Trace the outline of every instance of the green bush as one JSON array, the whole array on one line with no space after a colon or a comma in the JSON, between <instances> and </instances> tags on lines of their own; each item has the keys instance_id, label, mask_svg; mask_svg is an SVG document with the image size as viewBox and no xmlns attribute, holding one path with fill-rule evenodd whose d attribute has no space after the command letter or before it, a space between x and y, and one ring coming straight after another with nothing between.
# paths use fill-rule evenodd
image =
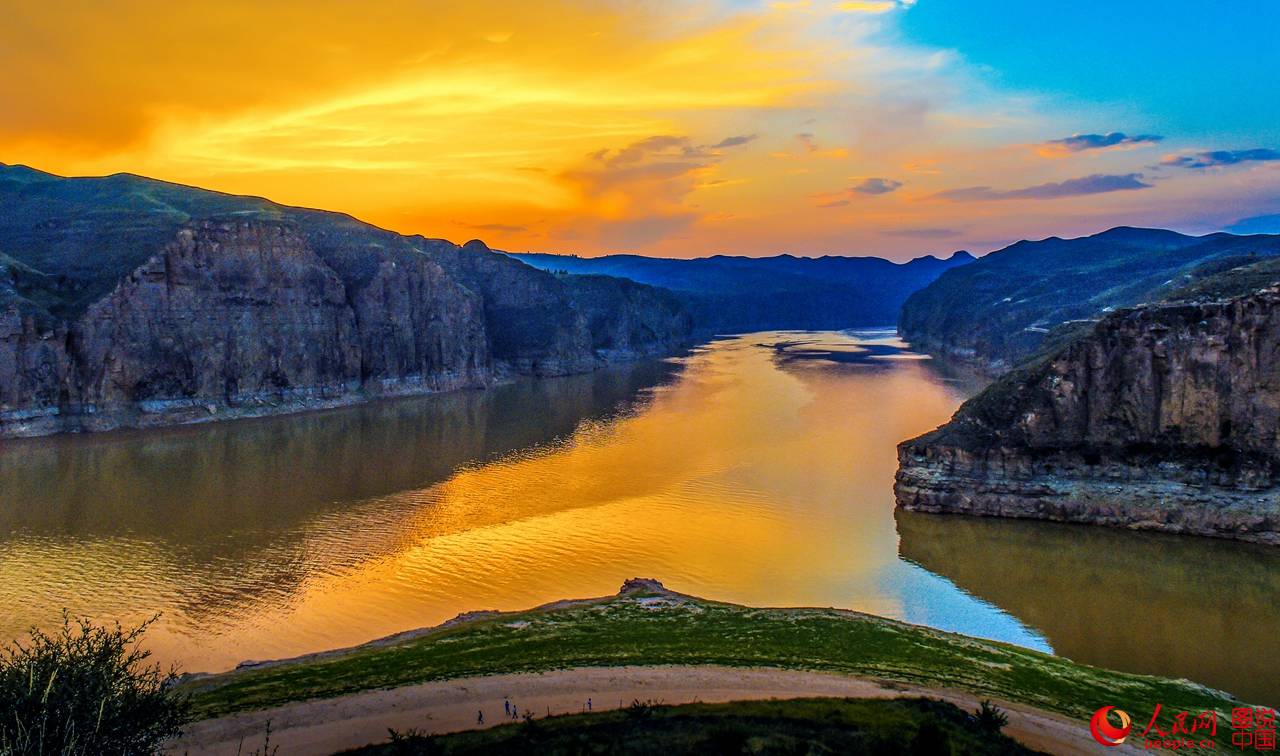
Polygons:
<instances>
[{"instance_id":1,"label":"green bush","mask_svg":"<svg viewBox=\"0 0 1280 756\"><path fill-rule=\"evenodd\" d=\"M975 715L978 723L985 730L992 733L999 733L1008 723L1008 716L989 700L983 700Z\"/></svg>"},{"instance_id":2,"label":"green bush","mask_svg":"<svg viewBox=\"0 0 1280 756\"><path fill-rule=\"evenodd\" d=\"M172 687L177 675L145 663L150 654L137 644L151 620L133 629L98 626L86 620L73 620L64 614L62 629L50 635L34 629L28 642L15 642L0 649L0 754L80 755L154 754L165 740L178 734L188 717L188 702Z\"/></svg>"}]
</instances>

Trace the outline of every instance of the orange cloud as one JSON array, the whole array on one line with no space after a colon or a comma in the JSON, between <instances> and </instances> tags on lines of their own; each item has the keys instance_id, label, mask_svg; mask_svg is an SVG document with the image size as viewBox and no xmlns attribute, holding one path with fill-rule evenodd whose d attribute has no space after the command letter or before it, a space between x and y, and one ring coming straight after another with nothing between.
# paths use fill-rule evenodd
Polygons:
<instances>
[{"instance_id":1,"label":"orange cloud","mask_svg":"<svg viewBox=\"0 0 1280 756\"><path fill-rule=\"evenodd\" d=\"M593 236L608 246L627 248L641 246L681 231L696 221L700 214L686 203L686 199L696 188L713 184L707 177L724 156L725 151L744 146L754 140L754 136L730 136L710 145L698 145L686 136L659 135L645 138L619 149L598 151L589 155L582 164L563 173L561 177L576 193L592 222L575 224L591 226Z\"/></svg>"},{"instance_id":2,"label":"orange cloud","mask_svg":"<svg viewBox=\"0 0 1280 756\"><path fill-rule=\"evenodd\" d=\"M1101 199L1075 194L1069 212L1042 200L1034 213L998 212L1013 203L922 201L966 188L1068 186L1082 174L1122 176L1146 170L1137 153L1099 146L1088 171L1070 170L1071 161L1038 160L1027 144L1060 151L1115 135L1076 135L1068 148L1052 105L1023 93L999 91L956 54L910 46L885 32L913 5L905 0L683 0L659 4L556 0L522 4L496 0L386 0L366 5L337 0L189 0L123 0L111 3L47 0L6 4L0 43L0 159L73 176L127 171L290 203L339 210L396 230L461 240L479 235L507 248L592 254L622 250L684 256L710 253L839 252L913 256L948 237L932 229L966 229L982 240L1093 229L1106 222L1155 223L1165 197L1194 208L1192 184L1240 198L1239 214L1247 214L1249 197L1275 196L1272 175L1225 177L1210 171L1184 171L1141 192L1114 192ZM880 200L856 202L858 213L834 213L814 205L863 200L876 193L850 188L851 177L881 177ZM1090 119L1118 123L1122 115L1091 105Z\"/></svg>"}]
</instances>

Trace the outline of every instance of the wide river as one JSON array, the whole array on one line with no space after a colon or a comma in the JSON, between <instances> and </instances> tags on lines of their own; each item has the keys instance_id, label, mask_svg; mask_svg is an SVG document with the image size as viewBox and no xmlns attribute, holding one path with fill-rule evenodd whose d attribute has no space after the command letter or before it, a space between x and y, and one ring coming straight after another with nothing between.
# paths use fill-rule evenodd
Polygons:
<instances>
[{"instance_id":1,"label":"wide river","mask_svg":"<svg viewBox=\"0 0 1280 756\"><path fill-rule=\"evenodd\" d=\"M943 423L971 389L910 352L887 331L764 333L715 341L680 359L636 364L585 375L295 416L150 432L0 442L0 638L57 622L61 613L134 622L159 613L147 641L159 659L195 672L359 643L478 609L519 609L562 598L612 594L629 576L653 577L684 593L754 605L844 607L1024 645L1112 668L1187 677L1263 703L1280 703L1280 549L1078 526L901 514L892 507L896 443Z\"/></svg>"}]
</instances>

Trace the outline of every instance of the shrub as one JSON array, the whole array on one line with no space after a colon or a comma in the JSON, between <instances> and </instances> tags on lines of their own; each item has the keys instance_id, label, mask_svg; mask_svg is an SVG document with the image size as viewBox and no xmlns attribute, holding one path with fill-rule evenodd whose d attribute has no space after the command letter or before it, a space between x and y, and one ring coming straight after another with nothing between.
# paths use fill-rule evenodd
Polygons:
<instances>
[{"instance_id":1,"label":"shrub","mask_svg":"<svg viewBox=\"0 0 1280 756\"><path fill-rule=\"evenodd\" d=\"M1008 719L1007 715L989 700L983 700L975 715L978 722L981 727L988 732L997 733L1001 731L1008 723Z\"/></svg>"},{"instance_id":2,"label":"shrub","mask_svg":"<svg viewBox=\"0 0 1280 756\"><path fill-rule=\"evenodd\" d=\"M133 629L99 626L83 619L71 620L64 612L62 628L51 635L34 629L26 643L15 642L0 648L0 754L81 755L107 756L155 753L165 740L178 734L188 717L188 701L174 690L175 673L163 673L158 665L145 664L150 655L137 644L152 619Z\"/></svg>"},{"instance_id":3,"label":"shrub","mask_svg":"<svg viewBox=\"0 0 1280 756\"><path fill-rule=\"evenodd\" d=\"M639 721L648 719L652 717L662 705L661 701L633 699L631 703L625 711L627 718L633 720Z\"/></svg>"}]
</instances>

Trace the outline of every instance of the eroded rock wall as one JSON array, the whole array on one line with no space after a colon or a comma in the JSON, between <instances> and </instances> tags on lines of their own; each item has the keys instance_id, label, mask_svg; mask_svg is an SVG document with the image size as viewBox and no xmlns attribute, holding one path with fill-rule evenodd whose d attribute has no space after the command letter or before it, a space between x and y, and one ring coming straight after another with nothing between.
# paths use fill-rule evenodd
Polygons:
<instances>
[{"instance_id":1,"label":"eroded rock wall","mask_svg":"<svg viewBox=\"0 0 1280 756\"><path fill-rule=\"evenodd\" d=\"M900 445L896 491L899 507L921 511L1038 518L1207 535L1280 544L1280 328L1280 288L1271 288L1225 301L1158 304L1117 313L1043 362L1013 372L961 407L948 425Z\"/></svg>"},{"instance_id":2,"label":"eroded rock wall","mask_svg":"<svg viewBox=\"0 0 1280 756\"><path fill-rule=\"evenodd\" d=\"M489 378L489 360L480 305L474 294L450 280L439 266L424 257L409 264L385 262L367 285L353 293L288 224L257 222L204 222L179 230L177 237L71 323L44 331L14 308L0 316L0 436L37 435L52 432L137 427L262 414L341 404L369 396L437 390L482 384Z\"/></svg>"}]
</instances>

